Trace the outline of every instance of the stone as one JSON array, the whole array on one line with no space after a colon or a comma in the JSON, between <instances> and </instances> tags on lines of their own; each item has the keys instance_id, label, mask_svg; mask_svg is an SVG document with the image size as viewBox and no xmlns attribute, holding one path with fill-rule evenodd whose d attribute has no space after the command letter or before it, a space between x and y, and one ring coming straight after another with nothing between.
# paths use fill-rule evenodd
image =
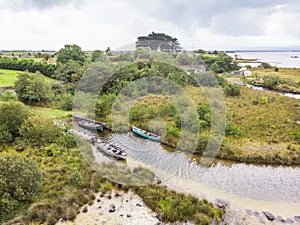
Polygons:
<instances>
[{"instance_id":1,"label":"stone","mask_svg":"<svg viewBox=\"0 0 300 225\"><path fill-rule=\"evenodd\" d=\"M263 213L267 218L267 219L271 221L275 220L275 217L272 213L265 211Z\"/></svg>"},{"instance_id":2,"label":"stone","mask_svg":"<svg viewBox=\"0 0 300 225\"><path fill-rule=\"evenodd\" d=\"M23 147L19 147L15 150L19 152L25 151L24 150L24 148Z\"/></svg>"},{"instance_id":3,"label":"stone","mask_svg":"<svg viewBox=\"0 0 300 225\"><path fill-rule=\"evenodd\" d=\"M250 216L252 215L252 211L248 209L246 211L247 215L251 215Z\"/></svg>"},{"instance_id":4,"label":"stone","mask_svg":"<svg viewBox=\"0 0 300 225\"><path fill-rule=\"evenodd\" d=\"M300 223L300 216L295 216L294 219L295 221Z\"/></svg>"},{"instance_id":5,"label":"stone","mask_svg":"<svg viewBox=\"0 0 300 225\"><path fill-rule=\"evenodd\" d=\"M109 207L109 211L110 213L115 212L115 205L113 204L112 203Z\"/></svg>"},{"instance_id":6,"label":"stone","mask_svg":"<svg viewBox=\"0 0 300 225\"><path fill-rule=\"evenodd\" d=\"M293 224L294 222L291 218L287 218L286 221L288 224Z\"/></svg>"}]
</instances>

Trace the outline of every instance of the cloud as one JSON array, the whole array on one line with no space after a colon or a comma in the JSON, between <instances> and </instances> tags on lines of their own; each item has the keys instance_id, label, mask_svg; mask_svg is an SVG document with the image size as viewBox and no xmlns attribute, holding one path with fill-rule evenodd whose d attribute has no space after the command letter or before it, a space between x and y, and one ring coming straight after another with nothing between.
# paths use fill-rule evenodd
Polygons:
<instances>
[{"instance_id":1,"label":"cloud","mask_svg":"<svg viewBox=\"0 0 300 225\"><path fill-rule=\"evenodd\" d=\"M269 46L296 45L300 46L299 37L300 32L298 24L299 19L300 3L295 0L243 0L239 1L231 0L207 0L203 1L193 0L154 0L146 2L138 0L52 0L48 1L38 0L0 0L1 26L7 35L0 35L0 49L53 49L57 50L67 43L76 43L84 49L105 49L109 46L113 49L127 44L134 43L139 35L147 35L152 31L165 33L178 38L183 47L190 49L195 48L219 49L244 48L259 46Z\"/></svg>"},{"instance_id":2,"label":"cloud","mask_svg":"<svg viewBox=\"0 0 300 225\"><path fill-rule=\"evenodd\" d=\"M4 0L0 0L0 5L1 10L7 9L12 10L25 11L34 8L42 10L54 8L52 7L58 7L64 5L71 4L75 4L78 6L83 3L81 0L9 0L11 1Z\"/></svg>"}]
</instances>

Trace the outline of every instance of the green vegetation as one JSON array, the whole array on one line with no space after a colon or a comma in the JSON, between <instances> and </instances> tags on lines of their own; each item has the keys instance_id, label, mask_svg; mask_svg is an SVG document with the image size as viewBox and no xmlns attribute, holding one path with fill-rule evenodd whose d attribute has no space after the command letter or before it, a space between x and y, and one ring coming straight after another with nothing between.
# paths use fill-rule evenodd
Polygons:
<instances>
[{"instance_id":1,"label":"green vegetation","mask_svg":"<svg viewBox=\"0 0 300 225\"><path fill-rule=\"evenodd\" d=\"M163 33L157 33L153 32L146 36L141 36L137 38L136 47L139 48L150 48L151 50L158 51L158 49L163 52L174 53L176 53L181 49L180 44L177 38L174 38L170 36Z\"/></svg>"},{"instance_id":2,"label":"green vegetation","mask_svg":"<svg viewBox=\"0 0 300 225\"><path fill-rule=\"evenodd\" d=\"M178 221L183 222L188 220L195 221L195 224L203 225L207 225L211 224L213 220L220 222L222 218L224 211L214 208L212 204L207 202L205 199L201 201L195 197L191 195L187 196L183 194L179 194L174 191L170 191L163 187L157 186L148 186L144 187L139 187L135 188L135 192L142 197L145 203L148 207L154 211L158 212L164 222L170 222L170 223Z\"/></svg>"},{"instance_id":3,"label":"green vegetation","mask_svg":"<svg viewBox=\"0 0 300 225\"><path fill-rule=\"evenodd\" d=\"M49 64L45 63L37 62L31 59L22 59L12 58L2 57L4 58L0 58L0 68L3 69L15 70L22 71L27 71L32 73L37 72L39 72L48 77L53 77L53 76L56 66L54 65Z\"/></svg>"},{"instance_id":4,"label":"green vegetation","mask_svg":"<svg viewBox=\"0 0 300 225\"><path fill-rule=\"evenodd\" d=\"M41 75L42 74L37 73L33 74L27 73L20 73L17 75L17 79L15 83L15 91L17 95L19 100L26 104L33 105L37 104L46 103L50 98L50 84L44 81Z\"/></svg>"},{"instance_id":5,"label":"green vegetation","mask_svg":"<svg viewBox=\"0 0 300 225\"><path fill-rule=\"evenodd\" d=\"M17 78L17 73L18 75L21 71L12 70L8 70L0 69L0 87L10 86L14 86ZM47 82L55 82L55 80L53 79L42 75L43 79Z\"/></svg>"},{"instance_id":6,"label":"green vegetation","mask_svg":"<svg viewBox=\"0 0 300 225\"><path fill-rule=\"evenodd\" d=\"M78 62L82 65L86 59L85 51L84 53L79 46L75 44L71 45L68 44L58 51L57 56L57 62L60 63L66 63L70 60L72 60Z\"/></svg>"},{"instance_id":7,"label":"green vegetation","mask_svg":"<svg viewBox=\"0 0 300 225\"><path fill-rule=\"evenodd\" d=\"M24 202L31 200L40 187L41 181L41 174L37 166L36 162L26 158L15 155L4 155L0 157L0 200L0 222L7 218L8 215L17 208Z\"/></svg>"}]
</instances>

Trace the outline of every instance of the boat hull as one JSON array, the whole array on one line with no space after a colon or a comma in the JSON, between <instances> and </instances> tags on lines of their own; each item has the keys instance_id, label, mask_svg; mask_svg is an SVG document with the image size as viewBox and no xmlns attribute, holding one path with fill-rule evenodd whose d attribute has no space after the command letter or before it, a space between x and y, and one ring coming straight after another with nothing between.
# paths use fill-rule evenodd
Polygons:
<instances>
[{"instance_id":1,"label":"boat hull","mask_svg":"<svg viewBox=\"0 0 300 225\"><path fill-rule=\"evenodd\" d=\"M105 154L113 157L117 159L126 160L127 156L128 155L115 154L109 151L103 146L101 144L97 143L96 146L97 150L100 151Z\"/></svg>"},{"instance_id":2,"label":"boat hull","mask_svg":"<svg viewBox=\"0 0 300 225\"><path fill-rule=\"evenodd\" d=\"M143 130L134 126L132 126L132 131L136 134L142 137L153 141L158 141L159 143L160 139L160 136L155 136L157 137L150 136L145 133L143 133Z\"/></svg>"},{"instance_id":3,"label":"boat hull","mask_svg":"<svg viewBox=\"0 0 300 225\"><path fill-rule=\"evenodd\" d=\"M90 124L92 125L81 123L79 123L79 126L86 129L92 130L103 131L103 127L104 126L100 125L95 124L97 125Z\"/></svg>"}]
</instances>

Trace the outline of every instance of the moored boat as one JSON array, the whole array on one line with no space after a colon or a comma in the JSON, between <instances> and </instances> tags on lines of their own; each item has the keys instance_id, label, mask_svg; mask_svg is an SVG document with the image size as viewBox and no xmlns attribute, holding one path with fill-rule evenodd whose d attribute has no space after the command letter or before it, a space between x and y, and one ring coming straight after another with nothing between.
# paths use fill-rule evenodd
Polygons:
<instances>
[{"instance_id":1,"label":"moored boat","mask_svg":"<svg viewBox=\"0 0 300 225\"><path fill-rule=\"evenodd\" d=\"M125 150L113 144L98 140L96 143L97 150L98 150L110 156L112 156L118 159L122 159L126 160L127 156L127 154Z\"/></svg>"},{"instance_id":2,"label":"moored boat","mask_svg":"<svg viewBox=\"0 0 300 225\"><path fill-rule=\"evenodd\" d=\"M160 136L156 134L149 132L145 130L143 130L137 127L133 126L132 127L132 131L136 134L142 137L155 141L160 141Z\"/></svg>"},{"instance_id":3,"label":"moored boat","mask_svg":"<svg viewBox=\"0 0 300 225\"><path fill-rule=\"evenodd\" d=\"M80 121L79 120L78 125L81 127L92 130L96 130L103 131L103 125L95 123L84 121Z\"/></svg>"}]
</instances>

